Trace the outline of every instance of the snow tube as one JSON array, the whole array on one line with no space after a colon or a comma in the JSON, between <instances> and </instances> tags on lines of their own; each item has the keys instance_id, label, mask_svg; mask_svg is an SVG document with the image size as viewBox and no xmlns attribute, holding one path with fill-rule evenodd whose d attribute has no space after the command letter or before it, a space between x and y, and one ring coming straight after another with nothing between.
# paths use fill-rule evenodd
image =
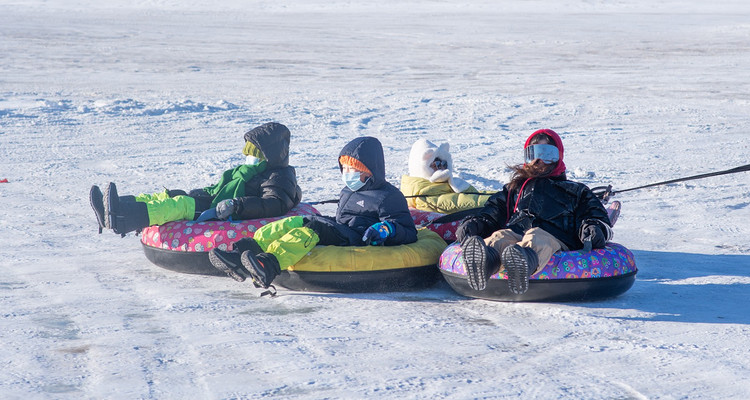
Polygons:
<instances>
[{"instance_id":1,"label":"snow tube","mask_svg":"<svg viewBox=\"0 0 750 400\"><path fill-rule=\"evenodd\" d=\"M448 243L453 243L456 239L456 231L462 219L450 222L429 224L432 221L438 218L445 216L446 214L409 208L411 216L417 226L418 227L422 226L436 233Z\"/></svg>"},{"instance_id":2,"label":"snow tube","mask_svg":"<svg viewBox=\"0 0 750 400\"><path fill-rule=\"evenodd\" d=\"M142 232L141 240L146 256L152 263L169 270L183 273L207 275L225 276L225 274L212 266L208 257L208 252L215 247L224 250L231 250L233 243L245 237L253 237L256 230L266 224L290 216L320 215L318 211L311 205L304 203L300 203L283 216L230 222L226 221L207 221L203 222L187 221L175 221L160 225L156 225L145 228Z\"/></svg>"},{"instance_id":3,"label":"snow tube","mask_svg":"<svg viewBox=\"0 0 750 400\"><path fill-rule=\"evenodd\" d=\"M445 241L432 231L425 229L419 229L417 242L398 246L317 246L299 262L285 271L273 282L290 290L340 293L363 292L399 291L420 289L432 286L440 279L440 272L436 266L443 251L446 247Z\"/></svg>"},{"instance_id":4,"label":"snow tube","mask_svg":"<svg viewBox=\"0 0 750 400\"><path fill-rule=\"evenodd\" d=\"M556 252L546 266L530 277L529 291L520 295L510 292L507 282L507 277L503 271L491 277L484 291L473 290L468 284L464 263L460 246L456 243L447 247L440 257L439 267L443 276L454 290L463 296L500 301L578 301L593 300L617 296L627 291L633 285L637 271L633 254L624 246L611 242L603 249L596 249L586 254L580 251Z\"/></svg>"}]
</instances>

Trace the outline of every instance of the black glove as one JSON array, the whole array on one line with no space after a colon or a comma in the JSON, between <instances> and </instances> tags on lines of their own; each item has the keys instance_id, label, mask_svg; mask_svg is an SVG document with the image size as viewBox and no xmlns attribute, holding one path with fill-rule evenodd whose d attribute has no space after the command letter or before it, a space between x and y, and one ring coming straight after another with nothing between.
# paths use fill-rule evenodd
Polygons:
<instances>
[{"instance_id":1,"label":"black glove","mask_svg":"<svg viewBox=\"0 0 750 400\"><path fill-rule=\"evenodd\" d=\"M605 248L607 238L601 228L598 224L583 224L580 231L579 237L582 243L584 243L584 248L586 248L586 242L589 241L592 248Z\"/></svg>"},{"instance_id":2,"label":"black glove","mask_svg":"<svg viewBox=\"0 0 750 400\"><path fill-rule=\"evenodd\" d=\"M481 223L475 218L470 218L462 222L456 230L456 235L457 241L461 243L467 238L471 236L479 235L481 233L482 227Z\"/></svg>"}]
</instances>

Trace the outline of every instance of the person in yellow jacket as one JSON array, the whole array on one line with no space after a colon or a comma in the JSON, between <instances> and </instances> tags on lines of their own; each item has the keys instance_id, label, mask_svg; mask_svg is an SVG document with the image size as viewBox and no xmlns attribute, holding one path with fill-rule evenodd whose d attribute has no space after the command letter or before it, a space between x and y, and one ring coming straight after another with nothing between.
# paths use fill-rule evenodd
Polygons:
<instances>
[{"instance_id":1,"label":"person in yellow jacket","mask_svg":"<svg viewBox=\"0 0 750 400\"><path fill-rule=\"evenodd\" d=\"M482 207L493 193L481 193L467 182L453 175L453 165L448 143L444 143L438 146L426 139L419 139L412 146L409 158L409 175L402 176L400 191L406 196L409 207L421 210L449 214L465 210Z\"/></svg>"}]
</instances>

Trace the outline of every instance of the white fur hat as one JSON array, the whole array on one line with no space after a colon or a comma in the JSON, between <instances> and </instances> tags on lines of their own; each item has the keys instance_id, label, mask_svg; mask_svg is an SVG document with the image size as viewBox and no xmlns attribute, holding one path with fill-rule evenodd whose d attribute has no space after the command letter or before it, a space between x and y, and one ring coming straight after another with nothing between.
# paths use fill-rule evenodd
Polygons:
<instances>
[{"instance_id":1,"label":"white fur hat","mask_svg":"<svg viewBox=\"0 0 750 400\"><path fill-rule=\"evenodd\" d=\"M456 192L462 192L468 189L470 185L462 179L453 177L453 165L448 143L444 143L439 146L425 139L419 139L413 145L410 152L409 161L409 175L415 177L419 177L430 180L432 182L448 182L452 189ZM446 170L435 170L430 166L436 158L447 162L448 166Z\"/></svg>"}]
</instances>

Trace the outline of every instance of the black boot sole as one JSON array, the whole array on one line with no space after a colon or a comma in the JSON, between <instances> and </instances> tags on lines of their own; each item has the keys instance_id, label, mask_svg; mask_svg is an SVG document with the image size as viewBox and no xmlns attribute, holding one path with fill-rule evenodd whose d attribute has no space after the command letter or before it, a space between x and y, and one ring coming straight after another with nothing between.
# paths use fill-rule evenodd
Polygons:
<instances>
[{"instance_id":1,"label":"black boot sole","mask_svg":"<svg viewBox=\"0 0 750 400\"><path fill-rule=\"evenodd\" d=\"M101 235L103 228L107 228L106 223L105 210L103 200L103 195L99 187L95 185L93 185L90 190L90 194L89 198L91 207L95 213L97 219L99 232Z\"/></svg>"},{"instance_id":2,"label":"black boot sole","mask_svg":"<svg viewBox=\"0 0 750 400\"><path fill-rule=\"evenodd\" d=\"M510 291L515 294L523 294L528 290L529 284L529 265L526 256L518 246L514 245L506 248L502 254L502 263L505 269L508 279L508 283Z\"/></svg>"},{"instance_id":3,"label":"black boot sole","mask_svg":"<svg viewBox=\"0 0 750 400\"><path fill-rule=\"evenodd\" d=\"M461 245L465 268L467 273L469 286L475 290L485 290L487 283L486 276L487 250L483 239L477 236L473 236L466 239Z\"/></svg>"},{"instance_id":4,"label":"black boot sole","mask_svg":"<svg viewBox=\"0 0 750 400\"><path fill-rule=\"evenodd\" d=\"M219 270L223 272L233 279L239 282L243 282L246 280L246 276L244 276L239 272L240 268L244 268L240 265L236 265L229 260L223 257L213 248L209 253L209 259L213 266Z\"/></svg>"},{"instance_id":5,"label":"black boot sole","mask_svg":"<svg viewBox=\"0 0 750 400\"><path fill-rule=\"evenodd\" d=\"M241 256L241 261L245 269L248 270L253 283L257 287L261 287L265 289L269 288L270 282L265 284L264 279L265 277L257 272L259 270L264 270L264 266L258 261L254 254L250 251L244 251Z\"/></svg>"},{"instance_id":6,"label":"black boot sole","mask_svg":"<svg viewBox=\"0 0 750 400\"><path fill-rule=\"evenodd\" d=\"M105 213L104 222L106 228L114 230L115 224L115 220L117 216L117 212L115 204L119 204L119 198L117 198L117 192L116 187L114 183L110 182L105 190L103 197L103 201L102 206ZM118 200L113 201L113 197Z\"/></svg>"}]
</instances>

